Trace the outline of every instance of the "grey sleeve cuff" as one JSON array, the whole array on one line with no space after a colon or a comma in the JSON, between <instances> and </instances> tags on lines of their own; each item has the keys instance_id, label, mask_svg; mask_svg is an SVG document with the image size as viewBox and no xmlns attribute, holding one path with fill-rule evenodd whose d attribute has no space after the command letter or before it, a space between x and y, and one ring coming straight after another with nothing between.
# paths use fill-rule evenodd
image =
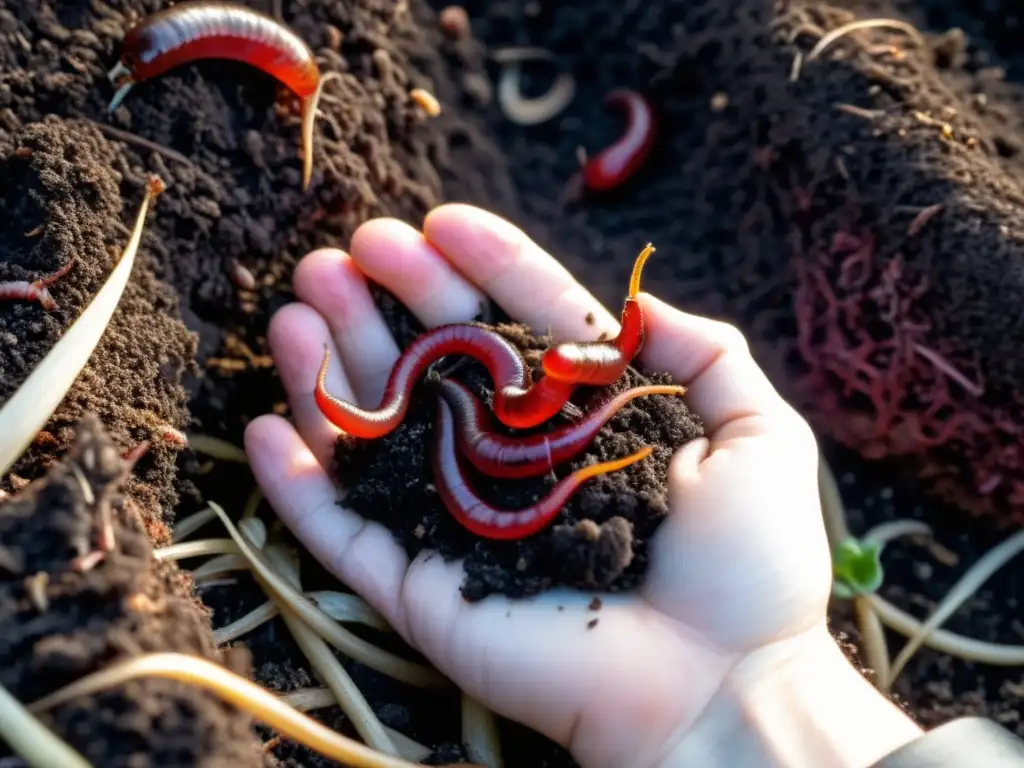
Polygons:
<instances>
[{"instance_id":1,"label":"grey sleeve cuff","mask_svg":"<svg viewBox=\"0 0 1024 768\"><path fill-rule=\"evenodd\" d=\"M949 722L926 733L919 738L881 759L869 768L1024 768L1024 741L993 721L980 717L966 717Z\"/></svg>"}]
</instances>

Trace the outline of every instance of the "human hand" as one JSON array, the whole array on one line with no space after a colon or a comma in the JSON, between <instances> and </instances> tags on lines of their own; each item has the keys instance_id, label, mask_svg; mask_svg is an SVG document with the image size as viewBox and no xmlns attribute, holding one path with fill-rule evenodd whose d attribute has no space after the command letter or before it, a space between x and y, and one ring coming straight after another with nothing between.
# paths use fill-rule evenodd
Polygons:
<instances>
[{"instance_id":1,"label":"human hand","mask_svg":"<svg viewBox=\"0 0 1024 768\"><path fill-rule=\"evenodd\" d=\"M366 223L354 234L350 255L337 250L314 251L297 266L293 284L300 301L280 310L271 322L268 341L290 401L295 424L272 414L253 421L244 440L257 481L280 517L318 560L382 614L404 638L464 690L498 713L531 727L565 746L587 768L646 768L700 755L705 766L717 765L713 742L731 739L752 698L779 689L778 704L795 685L857 686L824 624L832 572L817 494L817 447L808 426L779 395L754 361L741 334L729 325L680 312L648 294L640 294L647 330L641 361L651 371L667 371L688 388L687 402L704 420L707 436L680 448L669 467L669 514L652 543L650 571L638 593L605 597L599 630L587 631L589 595L560 590L522 601L493 597L470 605L460 597L461 565L423 554L411 562L387 529L338 505L338 491L327 474L338 432L320 413L312 394L325 343L333 352L328 391L368 408L377 406L387 375L400 353L367 289L367 277L389 289L427 326L472 320L488 294L512 317L566 341L617 333L617 320L560 265L509 222L473 207L447 204L428 215L423 234L399 221L384 218Z\"/></svg>"}]
</instances>

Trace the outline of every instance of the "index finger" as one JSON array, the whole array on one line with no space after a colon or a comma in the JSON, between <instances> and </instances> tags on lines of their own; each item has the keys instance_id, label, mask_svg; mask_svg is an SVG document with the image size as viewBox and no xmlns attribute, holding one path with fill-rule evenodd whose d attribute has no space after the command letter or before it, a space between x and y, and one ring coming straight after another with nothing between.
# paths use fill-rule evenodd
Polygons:
<instances>
[{"instance_id":1,"label":"index finger","mask_svg":"<svg viewBox=\"0 0 1024 768\"><path fill-rule=\"evenodd\" d=\"M527 324L537 333L551 332L559 340L583 341L596 339L603 333L613 336L618 333L619 325L615 317L556 260L511 222L481 209L466 204L446 204L431 211L426 217L423 229L425 237L471 282L483 290L511 317Z\"/></svg>"},{"instance_id":2,"label":"index finger","mask_svg":"<svg viewBox=\"0 0 1024 768\"><path fill-rule=\"evenodd\" d=\"M729 324L683 312L648 294L642 292L639 296L645 323L645 339L640 358L649 370L668 372L688 388L687 399L695 412L700 415L713 445L726 440L765 434L777 422L791 423L797 414L778 392L752 356L745 338L739 330Z\"/></svg>"}]
</instances>

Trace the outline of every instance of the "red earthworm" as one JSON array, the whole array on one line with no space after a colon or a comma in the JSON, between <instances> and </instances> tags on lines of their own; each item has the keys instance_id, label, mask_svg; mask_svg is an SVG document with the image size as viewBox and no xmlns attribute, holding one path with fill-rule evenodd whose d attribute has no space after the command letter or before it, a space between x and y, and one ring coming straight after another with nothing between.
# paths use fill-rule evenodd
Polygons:
<instances>
[{"instance_id":1,"label":"red earthworm","mask_svg":"<svg viewBox=\"0 0 1024 768\"><path fill-rule=\"evenodd\" d=\"M57 304L50 294L48 288L67 273L72 267L74 263L73 259L62 267L49 275L31 282L21 280L0 282L0 300L15 300L38 301L45 311L51 311L57 309Z\"/></svg>"},{"instance_id":2,"label":"red earthworm","mask_svg":"<svg viewBox=\"0 0 1024 768\"><path fill-rule=\"evenodd\" d=\"M640 288L640 278L643 267L654 248L649 243L637 257L632 272L628 294L621 313L620 332L614 339L594 342L568 342L559 344L546 350L542 358L542 366L547 378L580 385L603 386L611 384L619 378L642 348L644 337L644 324L642 310L636 298Z\"/></svg>"},{"instance_id":3,"label":"red earthworm","mask_svg":"<svg viewBox=\"0 0 1024 768\"><path fill-rule=\"evenodd\" d=\"M170 8L153 14L128 31L124 39L121 59L107 75L118 88L109 108L111 112L117 108L135 83L157 77L180 65L204 59L225 59L243 62L266 72L294 92L301 102L303 163L303 189L308 188L312 170L313 131L319 96L326 78L322 78L312 51L297 35L272 17L240 5L204 0L186 0Z\"/></svg>"},{"instance_id":4,"label":"red earthworm","mask_svg":"<svg viewBox=\"0 0 1024 768\"><path fill-rule=\"evenodd\" d=\"M559 481L547 495L532 505L516 510L496 509L478 497L465 478L456 450L455 419L446 401L439 397L438 406L436 443L432 456L434 478L438 493L446 509L463 526L471 532L483 538L501 540L517 540L535 534L551 523L578 488L589 479L621 469L646 458L654 450L650 445L625 458L588 466L578 470Z\"/></svg>"},{"instance_id":5,"label":"red earthworm","mask_svg":"<svg viewBox=\"0 0 1024 768\"><path fill-rule=\"evenodd\" d=\"M654 385L638 387L620 393L589 413L583 420L547 433L518 437L509 437L494 431L494 424L486 407L466 386L452 379L439 379L436 383L440 394L454 414L456 429L456 440L460 453L481 473L494 477L513 479L544 475L556 465L569 460L583 450L600 430L626 403L641 396L656 395L684 395L686 387L667 385Z\"/></svg>"},{"instance_id":6,"label":"red earthworm","mask_svg":"<svg viewBox=\"0 0 1024 768\"><path fill-rule=\"evenodd\" d=\"M373 410L365 410L331 395L325 389L330 353L326 347L315 390L316 403L325 417L342 430L356 437L367 439L380 438L397 428L408 410L411 392L416 381L433 362L450 355L469 355L484 364L493 380L495 389L493 408L501 422L513 428L527 428L539 425L563 409L574 389L574 384L545 377L534 383L520 353L502 336L482 326L468 323L443 325L422 334L405 350L391 371L378 407Z\"/></svg>"},{"instance_id":7,"label":"red earthworm","mask_svg":"<svg viewBox=\"0 0 1024 768\"><path fill-rule=\"evenodd\" d=\"M586 162L581 173L584 185L590 190L597 192L609 190L623 183L643 165L653 144L657 129L655 115L648 101L638 93L631 90L621 89L613 91L606 96L604 104L625 110L628 117L627 128L622 137Z\"/></svg>"}]
</instances>

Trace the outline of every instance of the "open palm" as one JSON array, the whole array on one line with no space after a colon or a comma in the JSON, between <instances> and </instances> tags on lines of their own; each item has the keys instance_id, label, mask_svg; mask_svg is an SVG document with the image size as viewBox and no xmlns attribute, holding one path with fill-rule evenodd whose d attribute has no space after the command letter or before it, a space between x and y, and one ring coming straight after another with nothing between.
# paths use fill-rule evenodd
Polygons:
<instances>
[{"instance_id":1,"label":"open palm","mask_svg":"<svg viewBox=\"0 0 1024 768\"><path fill-rule=\"evenodd\" d=\"M390 289L427 327L473 319L487 294L514 318L570 341L617 333L617 320L560 265L509 222L467 205L445 205L429 214L422 233L393 219L373 220L355 232L350 255L335 249L313 252L298 265L293 283L300 302L281 309L272 321L268 340L290 400L295 424L273 414L256 419L246 431L246 445L257 480L278 514L316 558L385 616L401 635L468 693L499 713L523 723L567 746L584 766L654 766L677 748L730 677L768 674L798 652L807 638L822 635L831 572L816 492L816 444L807 426L776 392L751 357L742 336L730 326L680 312L646 294L640 294L648 330L641 360L650 370L667 371L688 388L687 402L704 420L708 435L678 451L669 470L670 513L652 546L651 568L644 587L632 596L606 597L598 626L588 631L590 595L560 591L521 601L495 597L471 605L461 598L462 565L423 554L411 562L387 530L338 505L339 492L327 474L338 432L318 411L312 392L325 343L333 354L328 390L368 408L377 406L387 375L400 353L367 289L367 277Z\"/></svg>"}]
</instances>

